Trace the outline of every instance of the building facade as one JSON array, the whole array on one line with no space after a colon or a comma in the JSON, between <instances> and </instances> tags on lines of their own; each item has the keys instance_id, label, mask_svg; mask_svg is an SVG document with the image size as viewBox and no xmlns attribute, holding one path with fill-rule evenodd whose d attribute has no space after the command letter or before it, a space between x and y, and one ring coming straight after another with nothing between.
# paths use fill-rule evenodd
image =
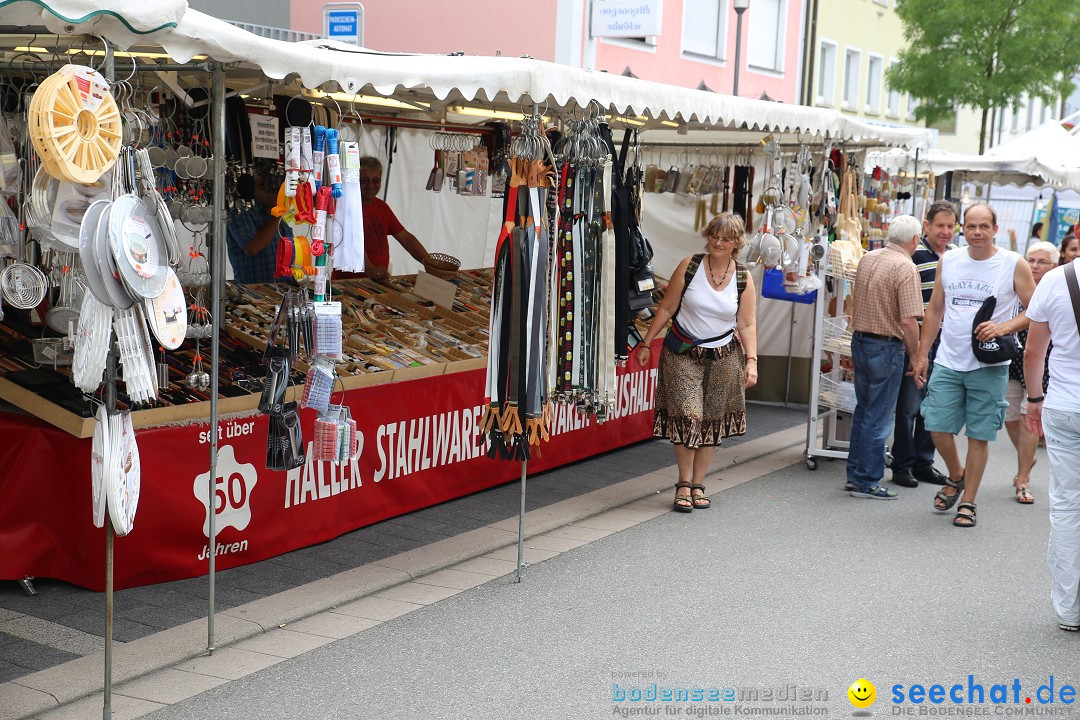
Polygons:
<instances>
[{"instance_id":1,"label":"building facade","mask_svg":"<svg viewBox=\"0 0 1080 720\"><path fill-rule=\"evenodd\" d=\"M661 31L659 35L627 39L592 38L591 13L599 0L556 0L525 4L511 0L439 0L364 0L365 43L370 49L393 52L449 53L459 51L469 55L529 56L540 59L682 86L728 93L733 92L737 19L732 0L641 0L661 12ZM804 0L752 0L742 19L739 94L746 97L763 97L790 103L798 102ZM290 28L304 32L321 33L323 4L291 0Z\"/></svg>"}]
</instances>

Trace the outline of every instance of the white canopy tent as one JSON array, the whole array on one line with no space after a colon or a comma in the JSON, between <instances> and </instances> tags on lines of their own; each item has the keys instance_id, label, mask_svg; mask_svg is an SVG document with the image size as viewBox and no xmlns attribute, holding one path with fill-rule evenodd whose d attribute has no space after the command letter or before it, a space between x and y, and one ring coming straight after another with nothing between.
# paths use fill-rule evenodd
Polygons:
<instances>
[{"instance_id":1,"label":"white canopy tent","mask_svg":"<svg viewBox=\"0 0 1080 720\"><path fill-rule=\"evenodd\" d=\"M1022 185L1031 184L1038 186L1047 185L1057 188L1080 188L1080 140L1064 128L1061 120L1053 120L992 148L982 155L970 155L935 149L915 155L912 151L901 149L867 153L866 164L869 168L877 164L887 170L912 170L917 162L919 171L940 174L951 172L959 174L961 181L968 182Z\"/></svg>"}]
</instances>

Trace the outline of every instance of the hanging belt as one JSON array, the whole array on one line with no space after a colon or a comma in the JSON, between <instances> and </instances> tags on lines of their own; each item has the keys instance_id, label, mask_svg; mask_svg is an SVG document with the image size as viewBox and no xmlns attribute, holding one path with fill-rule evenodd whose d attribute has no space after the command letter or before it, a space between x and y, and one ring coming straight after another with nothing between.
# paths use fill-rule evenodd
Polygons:
<instances>
[{"instance_id":1,"label":"hanging belt","mask_svg":"<svg viewBox=\"0 0 1080 720\"><path fill-rule=\"evenodd\" d=\"M570 295L567 299L567 312L571 322L572 343L571 354L571 390L578 390L582 385L581 363L584 320L583 303L584 249L585 245L584 228L582 217L584 203L585 169L579 166L575 172L572 235L571 241L572 267Z\"/></svg>"},{"instance_id":2,"label":"hanging belt","mask_svg":"<svg viewBox=\"0 0 1080 720\"><path fill-rule=\"evenodd\" d=\"M598 314L603 318L599 340L600 383L598 387L599 403L598 420L606 419L609 407L615 397L616 327L616 302L626 302L626 296L617 297L615 291L616 275L615 271L616 237L611 220L610 209L606 207L608 199L611 198L612 174L612 166L609 158L604 165L600 181L600 195L598 199L602 214L602 251L599 266L601 276L599 284L602 289ZM602 417L600 411L601 407L603 411Z\"/></svg>"}]
</instances>

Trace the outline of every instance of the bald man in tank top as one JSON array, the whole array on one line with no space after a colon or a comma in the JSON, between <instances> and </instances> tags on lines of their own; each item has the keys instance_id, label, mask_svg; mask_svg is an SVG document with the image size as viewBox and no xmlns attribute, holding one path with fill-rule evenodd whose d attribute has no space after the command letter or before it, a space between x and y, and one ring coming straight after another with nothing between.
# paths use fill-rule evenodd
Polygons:
<instances>
[{"instance_id":1,"label":"bald man in tank top","mask_svg":"<svg viewBox=\"0 0 1080 720\"><path fill-rule=\"evenodd\" d=\"M922 411L926 429L931 432L937 450L948 466L949 479L934 499L934 509L947 513L960 499L953 525L968 528L976 526L976 495L988 460L988 443L995 439L1004 422L1009 361L994 363L979 362L972 348L973 320L987 297L996 296L997 304L993 317L973 330L981 342L1027 328L1028 322L1025 312L1016 313L1018 305L1027 306L1035 285L1029 264L1018 253L997 247L995 240L997 228L996 213L988 204L975 203L964 213L963 228L967 245L945 253L939 263L931 299L924 316L918 356L912 366L917 386L926 386L929 365L928 354L940 329L940 342ZM954 438L965 426L968 439L966 460L962 464Z\"/></svg>"}]
</instances>

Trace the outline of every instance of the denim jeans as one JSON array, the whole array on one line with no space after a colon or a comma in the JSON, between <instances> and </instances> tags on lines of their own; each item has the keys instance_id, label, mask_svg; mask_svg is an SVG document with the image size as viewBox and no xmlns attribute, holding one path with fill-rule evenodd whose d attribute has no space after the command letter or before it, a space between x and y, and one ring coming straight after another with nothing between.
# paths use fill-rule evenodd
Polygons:
<instances>
[{"instance_id":1,"label":"denim jeans","mask_svg":"<svg viewBox=\"0 0 1080 720\"><path fill-rule=\"evenodd\" d=\"M852 356L855 369L854 384L857 404L852 420L847 468L847 480L858 490L866 490L880 483L884 476L886 444L894 425L899 387L904 370L905 354L903 344L898 339L887 339L856 332L852 337Z\"/></svg>"},{"instance_id":2,"label":"denim jeans","mask_svg":"<svg viewBox=\"0 0 1080 720\"><path fill-rule=\"evenodd\" d=\"M1080 414L1047 408L1042 411L1042 417L1050 468L1049 493L1049 508L1050 528L1047 557L1051 578L1051 605L1060 622L1070 624L1080 624L1080 471Z\"/></svg>"},{"instance_id":3,"label":"denim jeans","mask_svg":"<svg viewBox=\"0 0 1080 720\"><path fill-rule=\"evenodd\" d=\"M900 386L896 408L895 423L892 451L893 458L892 469L893 473L912 475L929 473L934 466L935 448L931 434L925 428L920 408L926 393L926 385L920 390L916 385L913 376L903 375ZM929 354L928 378L932 371L937 342L935 342ZM909 360L905 354L905 371Z\"/></svg>"}]
</instances>

